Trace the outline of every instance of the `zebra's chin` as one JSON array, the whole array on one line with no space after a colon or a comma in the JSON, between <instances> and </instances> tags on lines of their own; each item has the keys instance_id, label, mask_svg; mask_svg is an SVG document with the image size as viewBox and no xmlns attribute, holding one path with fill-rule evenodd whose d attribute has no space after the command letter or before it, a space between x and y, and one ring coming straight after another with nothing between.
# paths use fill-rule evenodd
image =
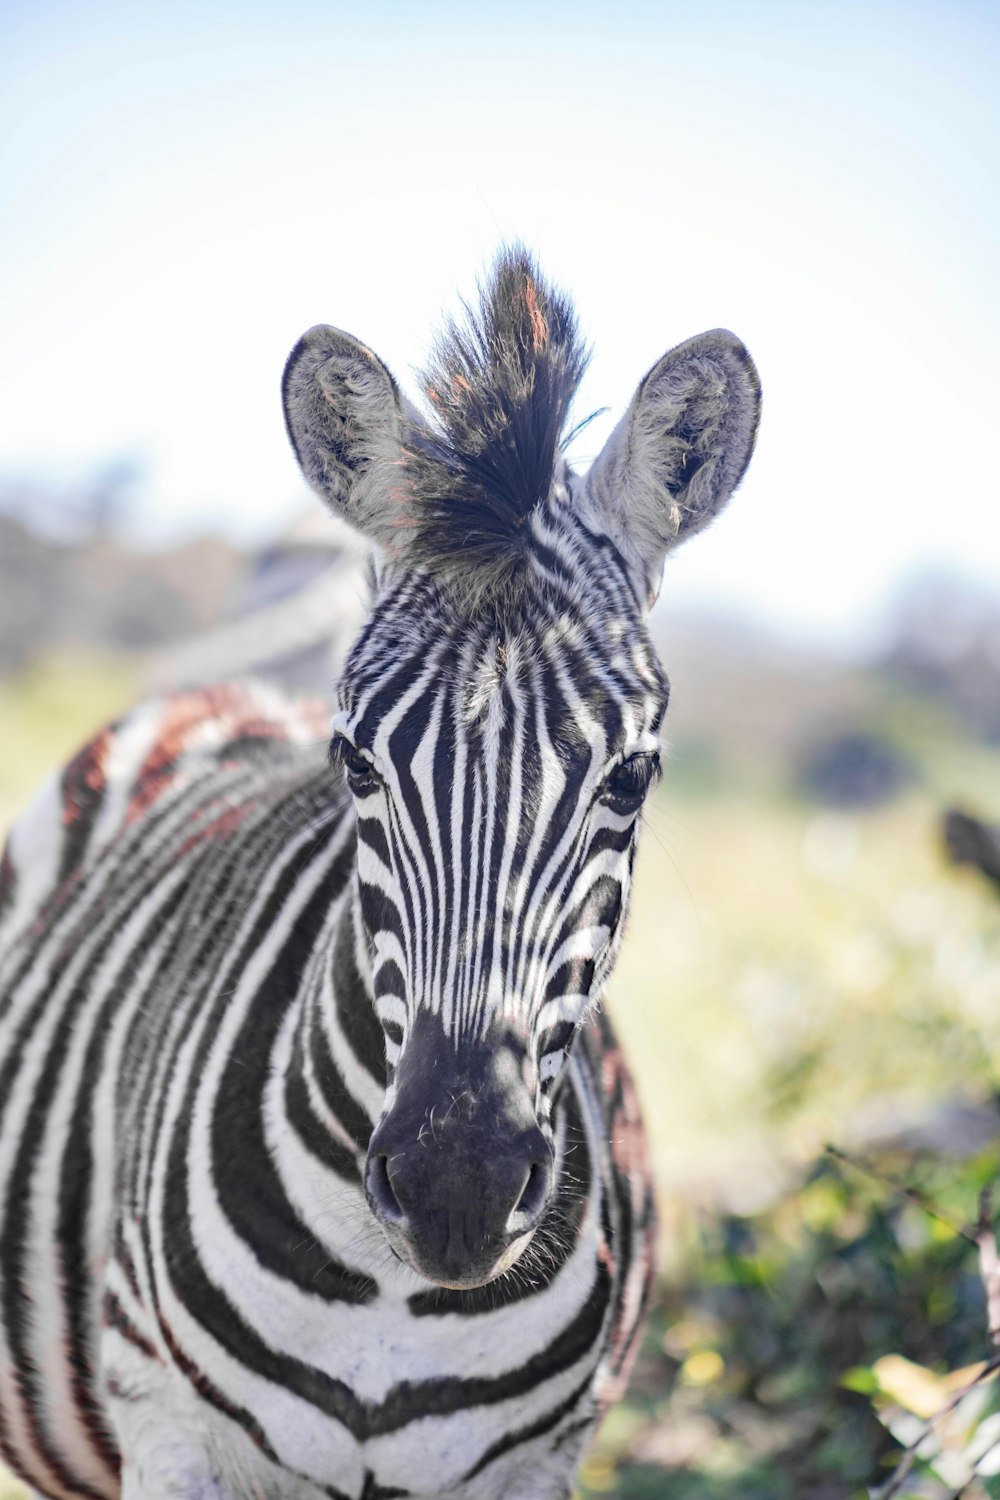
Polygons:
<instances>
[{"instance_id":1,"label":"zebra's chin","mask_svg":"<svg viewBox=\"0 0 1000 1500\"><path fill-rule=\"evenodd\" d=\"M425 1280L442 1290L461 1291L473 1291L499 1280L515 1265L527 1249L534 1236L534 1230L530 1230L510 1243L486 1272L472 1271L467 1275L455 1277L454 1271L442 1273L440 1268L428 1265L424 1257L412 1249L402 1236L396 1236L383 1224L382 1229L389 1247L398 1260Z\"/></svg>"}]
</instances>

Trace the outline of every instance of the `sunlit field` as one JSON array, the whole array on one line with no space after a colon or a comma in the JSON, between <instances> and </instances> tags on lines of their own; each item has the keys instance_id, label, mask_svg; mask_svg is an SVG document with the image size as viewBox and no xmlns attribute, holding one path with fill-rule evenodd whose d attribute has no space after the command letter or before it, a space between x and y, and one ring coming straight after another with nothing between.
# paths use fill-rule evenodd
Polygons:
<instances>
[{"instance_id":1,"label":"sunlit field","mask_svg":"<svg viewBox=\"0 0 1000 1500\"><path fill-rule=\"evenodd\" d=\"M0 837L4 834L49 772L57 768L101 726L129 706L139 692L139 671L120 657L105 657L65 650L20 673L0 679Z\"/></svg>"},{"instance_id":2,"label":"sunlit field","mask_svg":"<svg viewBox=\"0 0 1000 1500\"><path fill-rule=\"evenodd\" d=\"M870 814L821 810L785 800L675 792L667 782L648 816L627 945L611 985L611 1007L637 1074L649 1122L659 1185L669 1198L748 1211L768 1202L789 1172L832 1140L849 1146L913 1119L941 1096L980 1098L992 1087L992 1065L1000 1053L1000 906L983 882L947 867L938 841L938 806L923 794Z\"/></svg>"},{"instance_id":3,"label":"sunlit field","mask_svg":"<svg viewBox=\"0 0 1000 1500\"><path fill-rule=\"evenodd\" d=\"M0 1467L0 1500L28 1500L30 1492L23 1486L10 1477Z\"/></svg>"},{"instance_id":4,"label":"sunlit field","mask_svg":"<svg viewBox=\"0 0 1000 1500\"><path fill-rule=\"evenodd\" d=\"M676 750L647 816L628 933L608 1002L627 1048L645 1107L662 1216L661 1292L628 1402L610 1415L583 1470L584 1494L640 1500L839 1500L887 1477L933 1392L947 1396L946 1372L984 1358L988 1351L975 1254L958 1233L977 1213L977 1192L1000 1168L993 1101L1000 1048L1000 901L978 874L948 865L938 832L942 806L956 799L1000 815L997 756L921 719L916 710L909 736L915 772L906 791L871 811L838 809L805 800L774 760L720 737L711 755L687 740L681 719ZM47 770L139 690L137 670L92 659L60 657L0 687L0 819L7 823ZM962 1475L962 1453L990 1413L981 1404L955 1439L952 1469L916 1464L905 1497L951 1494L939 1473ZM971 1497L1000 1493L988 1476L960 1492ZM0 1480L0 1500L24 1493Z\"/></svg>"}]
</instances>

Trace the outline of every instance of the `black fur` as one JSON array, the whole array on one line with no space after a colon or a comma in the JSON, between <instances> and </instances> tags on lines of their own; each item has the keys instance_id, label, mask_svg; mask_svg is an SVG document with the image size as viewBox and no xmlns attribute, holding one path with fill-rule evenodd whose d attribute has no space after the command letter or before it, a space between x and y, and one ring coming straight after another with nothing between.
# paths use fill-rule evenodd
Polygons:
<instances>
[{"instance_id":1,"label":"black fur","mask_svg":"<svg viewBox=\"0 0 1000 1500\"><path fill-rule=\"evenodd\" d=\"M448 322L421 381L430 411L429 423L410 432L405 461L414 534L407 544L408 555L427 567L453 569L460 557L463 574L502 581L516 572L523 553L527 517L550 491L569 408L588 361L571 301L543 281L533 257L517 244L500 251L475 308L465 305L466 323Z\"/></svg>"}]
</instances>

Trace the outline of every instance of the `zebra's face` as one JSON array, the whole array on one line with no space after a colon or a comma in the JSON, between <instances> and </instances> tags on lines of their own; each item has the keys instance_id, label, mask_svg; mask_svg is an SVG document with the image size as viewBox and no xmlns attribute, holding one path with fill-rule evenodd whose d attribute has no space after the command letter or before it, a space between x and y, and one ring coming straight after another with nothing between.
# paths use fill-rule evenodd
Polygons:
<instances>
[{"instance_id":1,"label":"zebra's face","mask_svg":"<svg viewBox=\"0 0 1000 1500\"><path fill-rule=\"evenodd\" d=\"M667 687L642 625L669 551L708 523L727 502L751 457L759 411L759 381L744 345L721 329L672 348L644 377L622 419L581 482L565 473L560 447L570 404L587 362L571 304L542 280L529 254L516 247L502 252L465 325L448 324L422 381L427 410L417 411L373 352L349 334L320 325L302 337L286 364L283 391L288 432L306 478L387 560L372 618L347 663L333 745L357 803L359 894L389 1067L384 1110L371 1138L366 1169L367 1198L396 1252L429 1279L451 1286L482 1285L514 1262L539 1225L554 1185L551 1103L573 1034L615 960L629 890L638 819L658 770L658 734Z\"/></svg>"},{"instance_id":2,"label":"zebra's face","mask_svg":"<svg viewBox=\"0 0 1000 1500\"><path fill-rule=\"evenodd\" d=\"M659 728L666 705L666 682L644 629L636 595L615 548L566 515L560 537L540 515L533 520L539 544L515 604L472 617L456 608L426 574L389 578L345 671L333 744L356 802L361 906L370 947L376 1011L384 1030L389 1079L384 1112L371 1141L366 1178L369 1201L397 1253L430 1279L446 1285L477 1285L501 1273L527 1246L554 1188L549 1106L576 1029L614 963L628 897L639 818L659 769ZM553 564L554 555L574 558L572 586Z\"/></svg>"}]
</instances>

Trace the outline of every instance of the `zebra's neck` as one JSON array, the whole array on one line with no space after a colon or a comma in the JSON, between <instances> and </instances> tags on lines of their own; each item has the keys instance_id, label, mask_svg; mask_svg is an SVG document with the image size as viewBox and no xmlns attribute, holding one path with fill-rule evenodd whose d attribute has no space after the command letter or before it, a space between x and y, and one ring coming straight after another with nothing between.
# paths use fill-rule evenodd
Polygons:
<instances>
[{"instance_id":1,"label":"zebra's neck","mask_svg":"<svg viewBox=\"0 0 1000 1500\"><path fill-rule=\"evenodd\" d=\"M363 1156L375 1121L381 1112L386 1084L384 1037L373 1007L370 972L356 880L352 880L326 924L303 976L303 996L286 1075L286 1101L297 1096L344 1150Z\"/></svg>"}]
</instances>

